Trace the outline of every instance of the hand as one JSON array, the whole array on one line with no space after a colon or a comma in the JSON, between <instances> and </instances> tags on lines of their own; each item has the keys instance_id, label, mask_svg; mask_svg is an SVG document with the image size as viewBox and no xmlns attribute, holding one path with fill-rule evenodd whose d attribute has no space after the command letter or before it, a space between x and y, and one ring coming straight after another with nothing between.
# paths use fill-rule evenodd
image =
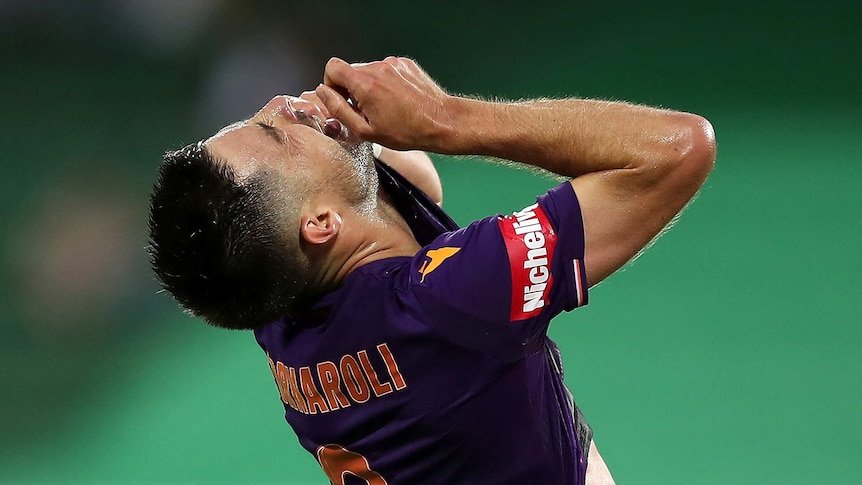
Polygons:
<instances>
[{"instance_id":1,"label":"hand","mask_svg":"<svg viewBox=\"0 0 862 485\"><path fill-rule=\"evenodd\" d=\"M416 149L438 151L444 134L451 130L452 111L455 97L449 95L424 72L415 61L405 58L388 57L382 61L357 64L349 64L338 58L331 58L325 67L324 83L316 88L316 93L330 114L341 121L354 133L363 139L395 149L404 150Z\"/></svg>"},{"instance_id":2,"label":"hand","mask_svg":"<svg viewBox=\"0 0 862 485\"><path fill-rule=\"evenodd\" d=\"M294 109L302 111L311 116L318 117L321 121L331 117L327 108L317 95L315 91L304 91L298 97L290 96L289 98Z\"/></svg>"},{"instance_id":3,"label":"hand","mask_svg":"<svg viewBox=\"0 0 862 485\"><path fill-rule=\"evenodd\" d=\"M325 105L317 95L315 91L303 91L299 97L288 96L291 105L296 111L300 111L316 120L325 134L326 135L338 141L349 141L358 142L360 139L346 130L340 121L330 116L329 112Z\"/></svg>"}]
</instances>

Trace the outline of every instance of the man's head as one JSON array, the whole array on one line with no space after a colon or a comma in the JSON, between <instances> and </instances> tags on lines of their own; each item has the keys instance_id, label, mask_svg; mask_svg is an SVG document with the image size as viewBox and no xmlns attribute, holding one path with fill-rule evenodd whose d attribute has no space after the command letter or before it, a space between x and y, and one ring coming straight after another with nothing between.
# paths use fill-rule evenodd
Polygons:
<instances>
[{"instance_id":1,"label":"man's head","mask_svg":"<svg viewBox=\"0 0 862 485\"><path fill-rule=\"evenodd\" d=\"M300 309L307 301L325 291L334 245L345 214L373 211L377 198L377 180L370 148L367 143L348 143L341 131L308 113L311 107L302 110L303 100L278 96L250 119L228 126L209 139L166 154L150 201L150 251L153 268L162 284L190 313L202 317L212 325L230 328L254 328Z\"/></svg>"}]
</instances>

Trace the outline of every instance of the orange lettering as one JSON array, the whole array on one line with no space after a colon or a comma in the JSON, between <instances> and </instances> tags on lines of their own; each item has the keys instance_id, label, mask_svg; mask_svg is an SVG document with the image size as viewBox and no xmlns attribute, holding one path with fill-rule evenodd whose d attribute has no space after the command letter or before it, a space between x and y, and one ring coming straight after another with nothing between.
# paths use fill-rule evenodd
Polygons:
<instances>
[{"instance_id":1,"label":"orange lettering","mask_svg":"<svg viewBox=\"0 0 862 485\"><path fill-rule=\"evenodd\" d=\"M406 387L406 383L391 352L385 342L376 347L383 358L387 366L387 368L396 390L400 390Z\"/></svg>"},{"instance_id":2,"label":"orange lettering","mask_svg":"<svg viewBox=\"0 0 862 485\"><path fill-rule=\"evenodd\" d=\"M318 412L325 413L329 411L329 407L321 394L316 387L311 374L309 367L301 367L299 370L301 388L308 402L309 414L315 414Z\"/></svg>"},{"instance_id":3,"label":"orange lettering","mask_svg":"<svg viewBox=\"0 0 862 485\"><path fill-rule=\"evenodd\" d=\"M297 382L295 369L292 367L287 367L288 371L288 382L289 392L293 397L297 405L297 410L305 414L309 414L308 407L299 389Z\"/></svg>"},{"instance_id":4,"label":"orange lettering","mask_svg":"<svg viewBox=\"0 0 862 485\"><path fill-rule=\"evenodd\" d=\"M300 410L294 398L291 394L288 384L287 375L287 370L283 363L279 362L278 361L276 371L276 378L277 384L282 401L287 404L292 408L296 410Z\"/></svg>"},{"instance_id":5,"label":"orange lettering","mask_svg":"<svg viewBox=\"0 0 862 485\"><path fill-rule=\"evenodd\" d=\"M318 378L331 410L337 410L341 408L349 407L350 403L340 388L340 379L338 373L338 369L334 363L326 361L317 364Z\"/></svg>"},{"instance_id":6,"label":"orange lettering","mask_svg":"<svg viewBox=\"0 0 862 485\"><path fill-rule=\"evenodd\" d=\"M373 367L372 366L366 351L362 349L358 354L359 359L367 377L370 382L373 392L377 398L392 392L392 385L388 382L381 384L377 375Z\"/></svg>"},{"instance_id":7,"label":"orange lettering","mask_svg":"<svg viewBox=\"0 0 862 485\"><path fill-rule=\"evenodd\" d=\"M338 445L332 444L318 447L317 452L317 457L323 471L330 480L332 484L339 485L345 485L345 476L349 474L359 478L369 485L387 485L387 481L378 473L370 469L370 465L365 457L357 453L348 450Z\"/></svg>"},{"instance_id":8,"label":"orange lettering","mask_svg":"<svg viewBox=\"0 0 862 485\"><path fill-rule=\"evenodd\" d=\"M341 374L350 397L357 403L365 403L370 397L370 392L368 384L362 372L358 363L354 357L350 355L346 355L341 358L340 366Z\"/></svg>"}]
</instances>

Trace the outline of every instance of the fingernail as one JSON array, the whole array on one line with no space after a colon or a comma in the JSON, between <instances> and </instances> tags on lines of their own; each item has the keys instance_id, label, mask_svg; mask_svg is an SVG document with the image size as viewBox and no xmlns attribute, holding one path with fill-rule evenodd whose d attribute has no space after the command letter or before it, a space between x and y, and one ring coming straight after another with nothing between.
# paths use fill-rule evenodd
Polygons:
<instances>
[{"instance_id":1,"label":"fingernail","mask_svg":"<svg viewBox=\"0 0 862 485\"><path fill-rule=\"evenodd\" d=\"M323 130L324 134L334 139L343 141L347 139L349 135L347 129L341 122L334 118L330 118L325 121Z\"/></svg>"},{"instance_id":2,"label":"fingernail","mask_svg":"<svg viewBox=\"0 0 862 485\"><path fill-rule=\"evenodd\" d=\"M315 92L320 99L325 103L327 99L327 96L326 91L322 83L316 88Z\"/></svg>"}]
</instances>

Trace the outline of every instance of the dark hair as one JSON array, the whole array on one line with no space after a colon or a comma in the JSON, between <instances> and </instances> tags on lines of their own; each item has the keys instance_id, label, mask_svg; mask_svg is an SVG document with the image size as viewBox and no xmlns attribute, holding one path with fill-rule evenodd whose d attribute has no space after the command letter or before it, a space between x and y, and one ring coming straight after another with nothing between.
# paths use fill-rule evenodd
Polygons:
<instances>
[{"instance_id":1,"label":"dark hair","mask_svg":"<svg viewBox=\"0 0 862 485\"><path fill-rule=\"evenodd\" d=\"M298 249L298 237L291 238L288 231L289 209L281 204L272 177L266 174L256 174L239 183L234 172L227 164L213 158L199 141L178 151L166 153L152 193L149 218L150 254L152 267L161 284L189 313L201 317L212 325L228 328L253 328L270 323L300 306L307 285L308 266Z\"/></svg>"}]
</instances>

